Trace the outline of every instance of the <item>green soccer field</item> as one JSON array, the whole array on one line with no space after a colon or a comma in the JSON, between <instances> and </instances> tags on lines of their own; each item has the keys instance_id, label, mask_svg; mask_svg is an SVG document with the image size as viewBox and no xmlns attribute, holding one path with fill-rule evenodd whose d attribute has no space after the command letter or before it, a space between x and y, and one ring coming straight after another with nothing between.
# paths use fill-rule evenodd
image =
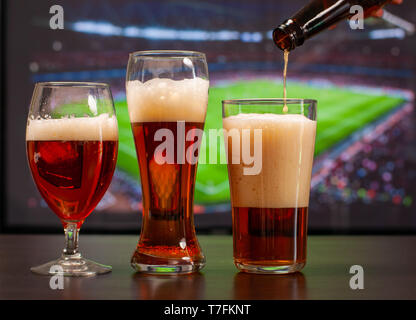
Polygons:
<instances>
[{"instance_id":1,"label":"green soccer field","mask_svg":"<svg viewBox=\"0 0 416 320\"><path fill-rule=\"evenodd\" d=\"M390 110L400 105L404 100L399 98L381 95L358 93L339 88L319 88L297 83L288 82L288 98L306 98L318 100L316 151L317 155L345 138L358 129L373 121ZM221 101L225 99L240 98L281 98L283 90L282 85L269 80L251 80L235 82L225 85L211 87L209 91L209 99L205 130L213 128L218 129L222 128L222 120ZM226 164L199 164L198 168L195 195L196 203L204 204L224 202L229 200L229 191ZM139 173L132 133L128 114L126 101L117 101L116 108L119 127L119 144L118 167L132 176L138 179ZM218 140L218 149L220 140Z\"/></svg>"}]
</instances>

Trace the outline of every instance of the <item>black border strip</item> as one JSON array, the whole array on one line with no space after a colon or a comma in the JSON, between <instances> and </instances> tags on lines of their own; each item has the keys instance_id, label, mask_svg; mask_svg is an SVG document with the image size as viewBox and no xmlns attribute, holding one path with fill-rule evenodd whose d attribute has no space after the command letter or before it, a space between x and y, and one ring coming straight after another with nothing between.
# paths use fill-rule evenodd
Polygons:
<instances>
[{"instance_id":1,"label":"black border strip","mask_svg":"<svg viewBox=\"0 0 416 320\"><path fill-rule=\"evenodd\" d=\"M7 197L6 196L6 161L5 157L6 145L6 108L5 109L6 101L5 95L6 91L6 54L7 34L6 30L7 20L7 1L1 1L0 10L0 32L1 36L0 49L0 98L0 147L2 156L0 156L0 227L0 233L4 232L6 228Z\"/></svg>"}]
</instances>

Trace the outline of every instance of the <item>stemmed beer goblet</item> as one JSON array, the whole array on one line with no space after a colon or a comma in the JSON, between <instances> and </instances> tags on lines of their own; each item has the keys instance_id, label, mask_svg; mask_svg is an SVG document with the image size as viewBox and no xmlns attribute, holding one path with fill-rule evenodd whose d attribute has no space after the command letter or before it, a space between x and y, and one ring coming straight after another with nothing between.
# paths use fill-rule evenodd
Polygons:
<instances>
[{"instance_id":1,"label":"stemmed beer goblet","mask_svg":"<svg viewBox=\"0 0 416 320\"><path fill-rule=\"evenodd\" d=\"M90 276L110 272L112 268L83 258L78 250L78 242L79 230L85 219L94 209L105 193L112 179L116 164L118 147L118 128L111 91L108 84L71 82L48 82L36 84L31 102L26 129L26 142L28 161L36 186L49 207L60 219L64 228L66 245L60 258L30 269L35 273L45 275L61 273L65 276Z\"/></svg>"}]
</instances>

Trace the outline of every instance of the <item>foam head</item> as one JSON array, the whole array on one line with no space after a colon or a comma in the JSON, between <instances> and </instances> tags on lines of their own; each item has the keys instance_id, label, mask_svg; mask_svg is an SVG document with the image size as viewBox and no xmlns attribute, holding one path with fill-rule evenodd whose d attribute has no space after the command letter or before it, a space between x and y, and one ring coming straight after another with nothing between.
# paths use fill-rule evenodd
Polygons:
<instances>
[{"instance_id":1,"label":"foam head","mask_svg":"<svg viewBox=\"0 0 416 320\"><path fill-rule=\"evenodd\" d=\"M127 82L126 87L128 107L131 122L172 122L177 121L204 122L207 108L209 81L201 78L178 80L155 78L143 83L137 80Z\"/></svg>"},{"instance_id":2,"label":"foam head","mask_svg":"<svg viewBox=\"0 0 416 320\"><path fill-rule=\"evenodd\" d=\"M116 117L106 114L102 114L96 117L63 118L59 119L29 119L27 124L26 137L26 141L113 141L118 140L118 129Z\"/></svg>"},{"instance_id":3,"label":"foam head","mask_svg":"<svg viewBox=\"0 0 416 320\"><path fill-rule=\"evenodd\" d=\"M309 202L310 183L314 149L316 128L316 122L309 119L302 115L290 114L279 115L275 114L240 114L235 116L231 116L223 119L223 127L227 130L236 129L241 133L243 129L249 129L252 136L254 129L262 129L262 152L261 157L262 169L259 175L244 175L244 164L240 157L240 164L228 163L232 205L236 207L275 208L284 208L307 207ZM232 149L232 144L238 143L229 138L228 143L228 149L229 159L231 159ZM250 139L250 153L254 150L253 139Z\"/></svg>"}]
</instances>

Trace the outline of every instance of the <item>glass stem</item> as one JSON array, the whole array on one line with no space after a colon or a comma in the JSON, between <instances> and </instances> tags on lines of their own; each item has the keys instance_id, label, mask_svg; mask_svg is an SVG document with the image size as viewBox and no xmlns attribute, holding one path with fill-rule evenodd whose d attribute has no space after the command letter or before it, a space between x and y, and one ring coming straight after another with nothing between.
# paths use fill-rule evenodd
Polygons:
<instances>
[{"instance_id":1,"label":"glass stem","mask_svg":"<svg viewBox=\"0 0 416 320\"><path fill-rule=\"evenodd\" d=\"M68 223L65 228L64 230L65 234L65 247L63 250L63 255L67 256L72 255L78 254L78 247L79 229L76 223Z\"/></svg>"}]
</instances>

